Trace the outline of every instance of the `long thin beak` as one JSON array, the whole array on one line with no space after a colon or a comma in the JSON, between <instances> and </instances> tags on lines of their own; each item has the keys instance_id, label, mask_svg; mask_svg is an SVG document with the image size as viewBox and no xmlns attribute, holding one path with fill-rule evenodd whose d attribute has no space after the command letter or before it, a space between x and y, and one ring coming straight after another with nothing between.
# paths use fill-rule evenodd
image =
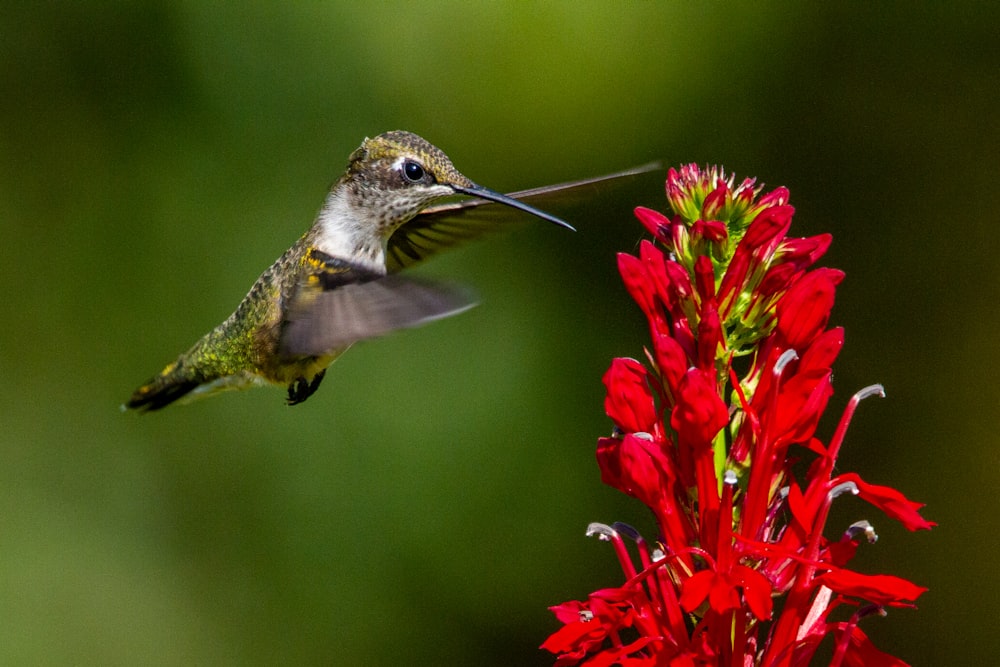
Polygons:
<instances>
[{"instance_id":1,"label":"long thin beak","mask_svg":"<svg viewBox=\"0 0 1000 667\"><path fill-rule=\"evenodd\" d=\"M576 231L574 227L561 219L531 206L521 201L477 185L466 187L452 184L451 186L455 191L459 193L477 197L506 205L515 208L572 231Z\"/></svg>"}]
</instances>

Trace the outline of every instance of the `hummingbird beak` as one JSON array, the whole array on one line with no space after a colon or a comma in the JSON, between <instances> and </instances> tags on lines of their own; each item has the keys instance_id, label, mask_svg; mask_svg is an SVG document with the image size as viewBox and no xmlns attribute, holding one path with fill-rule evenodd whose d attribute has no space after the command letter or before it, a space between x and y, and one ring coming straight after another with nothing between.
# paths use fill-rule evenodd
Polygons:
<instances>
[{"instance_id":1,"label":"hummingbird beak","mask_svg":"<svg viewBox=\"0 0 1000 667\"><path fill-rule=\"evenodd\" d=\"M452 189L458 193L468 195L503 204L522 211L572 231L576 231L574 227L561 219L531 206L521 201L474 184L469 187L451 184Z\"/></svg>"}]
</instances>

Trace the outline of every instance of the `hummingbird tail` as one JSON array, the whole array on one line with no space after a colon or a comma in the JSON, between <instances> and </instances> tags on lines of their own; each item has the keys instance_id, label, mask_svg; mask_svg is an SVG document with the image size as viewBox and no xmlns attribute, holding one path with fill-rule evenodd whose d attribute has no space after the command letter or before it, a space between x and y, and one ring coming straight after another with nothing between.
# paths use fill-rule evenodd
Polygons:
<instances>
[{"instance_id":1,"label":"hummingbird tail","mask_svg":"<svg viewBox=\"0 0 1000 667\"><path fill-rule=\"evenodd\" d=\"M143 411L151 411L158 410L185 396L202 384L204 380L193 377L183 363L177 362L169 366L159 375L137 389L123 407Z\"/></svg>"}]
</instances>

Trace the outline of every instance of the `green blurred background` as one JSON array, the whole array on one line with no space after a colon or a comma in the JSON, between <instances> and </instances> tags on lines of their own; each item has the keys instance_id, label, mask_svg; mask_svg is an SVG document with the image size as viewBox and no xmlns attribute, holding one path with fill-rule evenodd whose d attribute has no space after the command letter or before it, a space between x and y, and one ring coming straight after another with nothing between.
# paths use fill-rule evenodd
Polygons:
<instances>
[{"instance_id":1,"label":"green blurred background","mask_svg":"<svg viewBox=\"0 0 1000 667\"><path fill-rule=\"evenodd\" d=\"M998 646L997 438L989 428L998 418L996 161L1000 156L998 14L990 5L645 3L479 4L458 1L429 4L246 3L239 9L195 2L6 3L0 11L0 266L6 315L0 334L0 660L3 664L240 665L552 664L536 647L558 626L545 607L622 581L610 548L582 535L587 522L623 520L653 531L642 505L602 486L593 454L596 437L608 431L600 379L613 355L641 355L645 326L617 279L613 254L633 250L642 235L629 210L640 202L662 209L662 176L560 212L580 228L575 236L540 222L440 257L420 271L475 286L482 305L463 316L358 346L335 365L315 398L289 409L278 389L232 394L142 417L117 411L129 392L229 313L254 279L308 226L328 187L364 135L409 128L436 143L475 181L505 191L607 172L647 161L715 163L792 191L796 236L832 231L836 241L823 263L847 271L833 318L849 335L836 369L835 417L852 391L876 381L887 385L888 399L863 404L840 464L928 503L925 514L942 525L930 533L908 534L861 502L839 501L831 532L861 517L873 520L882 540L859 553L858 568L905 576L930 587L917 611L899 610L863 625L879 646L917 664L989 664Z\"/></svg>"}]
</instances>

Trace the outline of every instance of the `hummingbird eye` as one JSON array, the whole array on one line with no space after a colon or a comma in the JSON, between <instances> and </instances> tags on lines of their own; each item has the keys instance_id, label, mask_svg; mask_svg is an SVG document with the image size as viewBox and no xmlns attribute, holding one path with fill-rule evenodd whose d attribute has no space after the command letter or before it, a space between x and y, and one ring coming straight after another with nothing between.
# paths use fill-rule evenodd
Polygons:
<instances>
[{"instance_id":1,"label":"hummingbird eye","mask_svg":"<svg viewBox=\"0 0 1000 667\"><path fill-rule=\"evenodd\" d=\"M412 183L417 183L425 180L427 175L424 168L418 162L411 160L406 160L403 165L403 173L406 180Z\"/></svg>"}]
</instances>

